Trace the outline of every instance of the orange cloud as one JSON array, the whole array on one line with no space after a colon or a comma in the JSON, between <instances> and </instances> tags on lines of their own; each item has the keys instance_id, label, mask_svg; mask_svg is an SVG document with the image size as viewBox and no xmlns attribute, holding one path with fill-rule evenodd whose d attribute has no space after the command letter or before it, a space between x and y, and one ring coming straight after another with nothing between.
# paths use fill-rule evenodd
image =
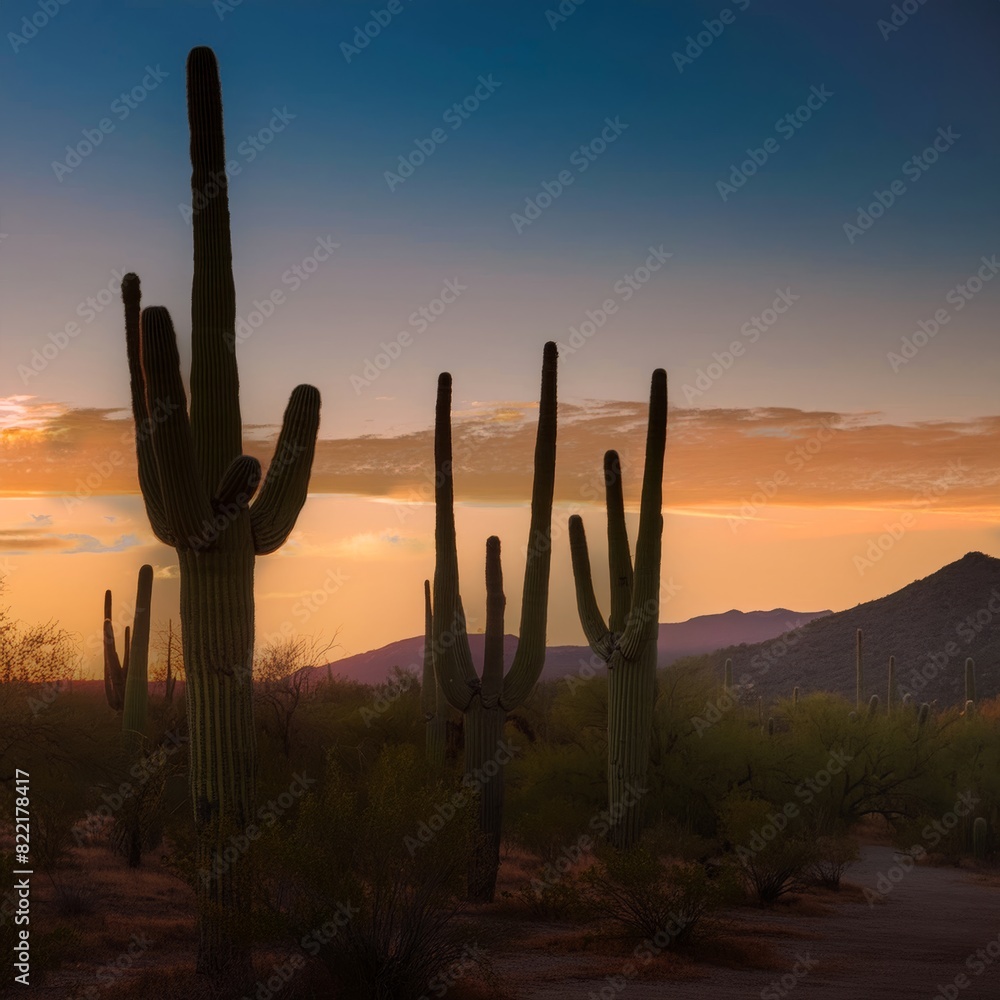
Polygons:
<instances>
[{"instance_id":1,"label":"orange cloud","mask_svg":"<svg viewBox=\"0 0 1000 1000\"><path fill-rule=\"evenodd\" d=\"M885 422L878 413L847 414L774 407L742 409L675 408L670 411L664 488L669 508L719 516L766 497L768 504L788 506L897 507L911 505L995 517L1000 473L1000 416L901 425ZM123 410L67 409L16 396L13 403L0 400L0 416L7 415L0 445L0 495L62 494L68 508L87 495L137 493L132 423ZM460 500L523 503L530 494L536 404L508 402L475 405L455 415L456 494ZM320 440L311 483L312 492L384 497L408 503L433 500L433 430L429 428L408 434ZM641 476L647 404L614 401L561 404L557 500L568 503L600 502L603 496L602 455L610 447L621 452L628 502L636 503ZM273 451L276 428L248 427L246 449L267 464Z\"/></svg>"}]
</instances>

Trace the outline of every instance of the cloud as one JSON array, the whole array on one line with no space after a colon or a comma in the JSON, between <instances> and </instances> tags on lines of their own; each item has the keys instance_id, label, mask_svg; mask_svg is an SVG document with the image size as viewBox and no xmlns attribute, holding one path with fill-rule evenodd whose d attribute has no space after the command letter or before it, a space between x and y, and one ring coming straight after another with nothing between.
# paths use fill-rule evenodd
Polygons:
<instances>
[{"instance_id":1,"label":"cloud","mask_svg":"<svg viewBox=\"0 0 1000 1000\"><path fill-rule=\"evenodd\" d=\"M52 516L47 514L31 514L30 517L35 526L50 526L53 522Z\"/></svg>"},{"instance_id":2,"label":"cloud","mask_svg":"<svg viewBox=\"0 0 1000 1000\"><path fill-rule=\"evenodd\" d=\"M997 516L1000 481L1000 416L894 425L875 412L841 413L781 407L737 408L675 408L670 409L664 491L665 503L671 509L689 511L733 510L780 477L771 504L874 507L911 505L946 477L948 490L934 499L935 507ZM131 421L123 410L72 409L33 403L30 397L12 397L21 423L0 437L0 482L9 497L63 492L73 495L136 493L138 489ZM455 489L459 501L482 503L526 503L530 495L537 403L478 402L454 414ZM636 505L641 485L647 406L645 401L590 401L560 404L556 500L567 504L603 504L602 455L611 447L621 454L627 503ZM318 442L309 491L361 495L410 504L433 502L433 427L395 436L364 435ZM267 466L275 447L275 427L248 427L244 446ZM956 478L948 471L957 459L964 469Z\"/></svg>"},{"instance_id":3,"label":"cloud","mask_svg":"<svg viewBox=\"0 0 1000 1000\"><path fill-rule=\"evenodd\" d=\"M65 535L54 536L61 540L72 543L72 547L65 550L66 554L120 552L141 545L140 541L136 535L130 534L121 536L114 542L106 545L93 535L83 534L65 534Z\"/></svg>"}]
</instances>

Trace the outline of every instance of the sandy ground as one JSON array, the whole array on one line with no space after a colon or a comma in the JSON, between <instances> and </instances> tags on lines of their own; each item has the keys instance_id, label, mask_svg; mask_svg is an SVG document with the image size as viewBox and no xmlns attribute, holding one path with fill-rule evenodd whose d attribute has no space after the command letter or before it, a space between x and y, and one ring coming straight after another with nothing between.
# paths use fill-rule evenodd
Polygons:
<instances>
[{"instance_id":1,"label":"sandy ground","mask_svg":"<svg viewBox=\"0 0 1000 1000\"><path fill-rule=\"evenodd\" d=\"M816 1000L875 1000L916 1000L1000 998L1000 957L979 959L974 953L994 942L994 953L1000 956L1000 889L965 871L921 865L913 868L896 881L878 904L870 905L853 892L850 901L836 902L825 915L781 914L782 906L761 912L762 936L778 955L777 968L761 970L697 966L688 977L681 970L667 982L622 974L622 963L595 976L586 972L591 960L585 956L512 953L496 956L496 966L508 978L513 996L527 1000L578 1000L624 996L631 1000L721 1000L794 996ZM903 871L891 847L865 846L859 863L848 872L847 881L862 887L877 888L880 874L897 877ZM740 922L752 926L755 917L741 909ZM778 932L782 929L797 936L789 939ZM606 955L600 965L610 965Z\"/></svg>"},{"instance_id":2,"label":"sandy ground","mask_svg":"<svg viewBox=\"0 0 1000 1000\"><path fill-rule=\"evenodd\" d=\"M765 910L745 906L723 916L718 933L682 956L669 953L632 971L626 967L633 945L623 944L616 954L590 927L532 922L499 904L474 916L489 938L488 954L508 987L504 1000L660 1000L720 1000L781 997L910 1000L977 1000L1000 997L1000 879L950 867L902 866L891 846L863 846L861 862L849 871L843 891L793 897ZM153 861L132 874L104 849L88 848L77 852L76 877L85 875L100 895L99 912L80 923L81 938L63 953L63 964L39 989L17 990L20 995L54 997L67 1000L123 1000L128 997L193 997L190 974L194 948L191 892ZM500 876L510 888L524 882L523 866L512 859ZM871 906L858 887L877 888L881 874L892 890ZM149 948L129 956L129 946L138 927L152 940ZM274 996L292 996L297 990L284 988Z\"/></svg>"}]
</instances>

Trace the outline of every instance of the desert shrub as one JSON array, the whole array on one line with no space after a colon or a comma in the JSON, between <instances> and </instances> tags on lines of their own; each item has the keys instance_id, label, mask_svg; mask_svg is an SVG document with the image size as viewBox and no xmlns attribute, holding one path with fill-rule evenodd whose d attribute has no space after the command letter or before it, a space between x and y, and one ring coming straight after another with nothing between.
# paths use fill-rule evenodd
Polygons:
<instances>
[{"instance_id":1,"label":"desert shrub","mask_svg":"<svg viewBox=\"0 0 1000 1000\"><path fill-rule=\"evenodd\" d=\"M839 889L842 875L859 860L859 850L857 842L851 837L842 835L821 837L816 841L814 858L808 867L807 874L812 881L827 888Z\"/></svg>"},{"instance_id":2,"label":"desert shrub","mask_svg":"<svg viewBox=\"0 0 1000 1000\"><path fill-rule=\"evenodd\" d=\"M358 1000L416 1000L459 971L476 972L480 978L491 974L467 927L459 925L457 897L464 890L476 804L467 805L428 837L420 839L421 823L434 813L433 804L449 800L454 790L438 786L427 777L425 764L413 746L384 748L372 764L353 776L331 756L322 787L301 804L292 848L285 837L267 845L284 864L291 858L293 882L284 884L285 919L299 944L325 965L342 996Z\"/></svg>"},{"instance_id":3,"label":"desert shrub","mask_svg":"<svg viewBox=\"0 0 1000 1000\"><path fill-rule=\"evenodd\" d=\"M98 895L89 887L59 882L54 884L53 904L56 912L62 918L75 918L91 916L97 911Z\"/></svg>"},{"instance_id":4,"label":"desert shrub","mask_svg":"<svg viewBox=\"0 0 1000 1000\"><path fill-rule=\"evenodd\" d=\"M702 918L732 898L733 882L723 870L713 875L702 865L695 863L666 864L644 846L625 852L603 850L597 863L580 877L588 889L592 908L622 925L630 935L658 939L664 931L669 934L670 945L682 944L692 936Z\"/></svg>"},{"instance_id":5,"label":"desert shrub","mask_svg":"<svg viewBox=\"0 0 1000 1000\"><path fill-rule=\"evenodd\" d=\"M746 886L762 905L772 903L781 896L804 886L808 870L816 858L816 844L806 836L802 826L786 815L781 808L763 800L732 796L720 808L726 837L733 846L733 863Z\"/></svg>"},{"instance_id":6,"label":"desert shrub","mask_svg":"<svg viewBox=\"0 0 1000 1000\"><path fill-rule=\"evenodd\" d=\"M501 897L510 900L525 910L535 919L559 921L566 920L586 920L594 915L590 899L584 891L577 877L570 873L555 877L543 870L540 875L520 887L513 894L506 890L500 893Z\"/></svg>"}]
</instances>

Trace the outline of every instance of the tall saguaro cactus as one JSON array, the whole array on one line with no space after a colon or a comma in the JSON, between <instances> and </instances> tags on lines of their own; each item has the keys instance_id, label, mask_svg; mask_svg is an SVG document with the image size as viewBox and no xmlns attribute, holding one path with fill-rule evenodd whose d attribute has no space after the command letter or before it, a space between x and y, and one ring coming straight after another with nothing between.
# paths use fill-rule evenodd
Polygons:
<instances>
[{"instance_id":1,"label":"tall saguaro cactus","mask_svg":"<svg viewBox=\"0 0 1000 1000\"><path fill-rule=\"evenodd\" d=\"M856 629L856 708L860 710L864 693L863 654L863 632L861 628Z\"/></svg>"},{"instance_id":2,"label":"tall saguaro cactus","mask_svg":"<svg viewBox=\"0 0 1000 1000\"><path fill-rule=\"evenodd\" d=\"M208 872L233 835L242 833L252 818L256 775L256 752L251 681L254 625L253 573L255 557L281 547L305 501L319 419L320 395L313 386L299 385L290 397L271 466L258 496L251 502L262 477L259 461L242 453L242 428L235 349L236 315L220 81L214 52L204 46L191 51L187 65L187 94L192 168L194 267L192 302L191 406L189 415L172 320L164 307L140 308L140 285L133 273L122 282L140 486L150 524L159 540L176 548L181 574L181 619L190 743L190 786L196 820L198 869ZM233 982L252 981L249 945L240 932L248 907L249 873L238 863L198 883L198 972Z\"/></svg>"},{"instance_id":3,"label":"tall saguaro cactus","mask_svg":"<svg viewBox=\"0 0 1000 1000\"><path fill-rule=\"evenodd\" d=\"M579 616L592 651L608 664L609 689L608 718L609 770L609 806L613 824L609 838L618 848L627 849L638 842L641 826L641 799L648 770L656 680L662 528L662 485L667 422L667 378L664 369L657 369L652 375L644 470L634 570L627 536L619 455L613 450L604 454L611 594L611 613L606 625L594 592L589 554L582 520L578 514L569 519L570 542Z\"/></svg>"},{"instance_id":4,"label":"tall saguaro cactus","mask_svg":"<svg viewBox=\"0 0 1000 1000\"><path fill-rule=\"evenodd\" d=\"M483 672L480 678L473 664L459 588L452 459L451 409L452 379L447 372L439 377L435 426L436 508L436 556L433 610L433 656L436 676L449 703L464 714L466 782L472 779L479 790L479 834L469 874L468 899L477 902L492 902L498 870L503 801L503 729L507 713L520 705L534 689L544 665L551 550L551 518L554 490L557 412L556 392L557 346L550 342L544 348L529 531L518 646L511 666L504 674L504 604L499 538L489 537L486 552L487 610Z\"/></svg>"},{"instance_id":5,"label":"tall saguaro cactus","mask_svg":"<svg viewBox=\"0 0 1000 1000\"><path fill-rule=\"evenodd\" d=\"M421 707L425 720L426 756L429 763L436 769L443 769L446 756L448 703L442 688L435 675L433 653L433 620L430 581L424 580L425 613L425 638L423 652L423 665L421 689Z\"/></svg>"}]
</instances>

